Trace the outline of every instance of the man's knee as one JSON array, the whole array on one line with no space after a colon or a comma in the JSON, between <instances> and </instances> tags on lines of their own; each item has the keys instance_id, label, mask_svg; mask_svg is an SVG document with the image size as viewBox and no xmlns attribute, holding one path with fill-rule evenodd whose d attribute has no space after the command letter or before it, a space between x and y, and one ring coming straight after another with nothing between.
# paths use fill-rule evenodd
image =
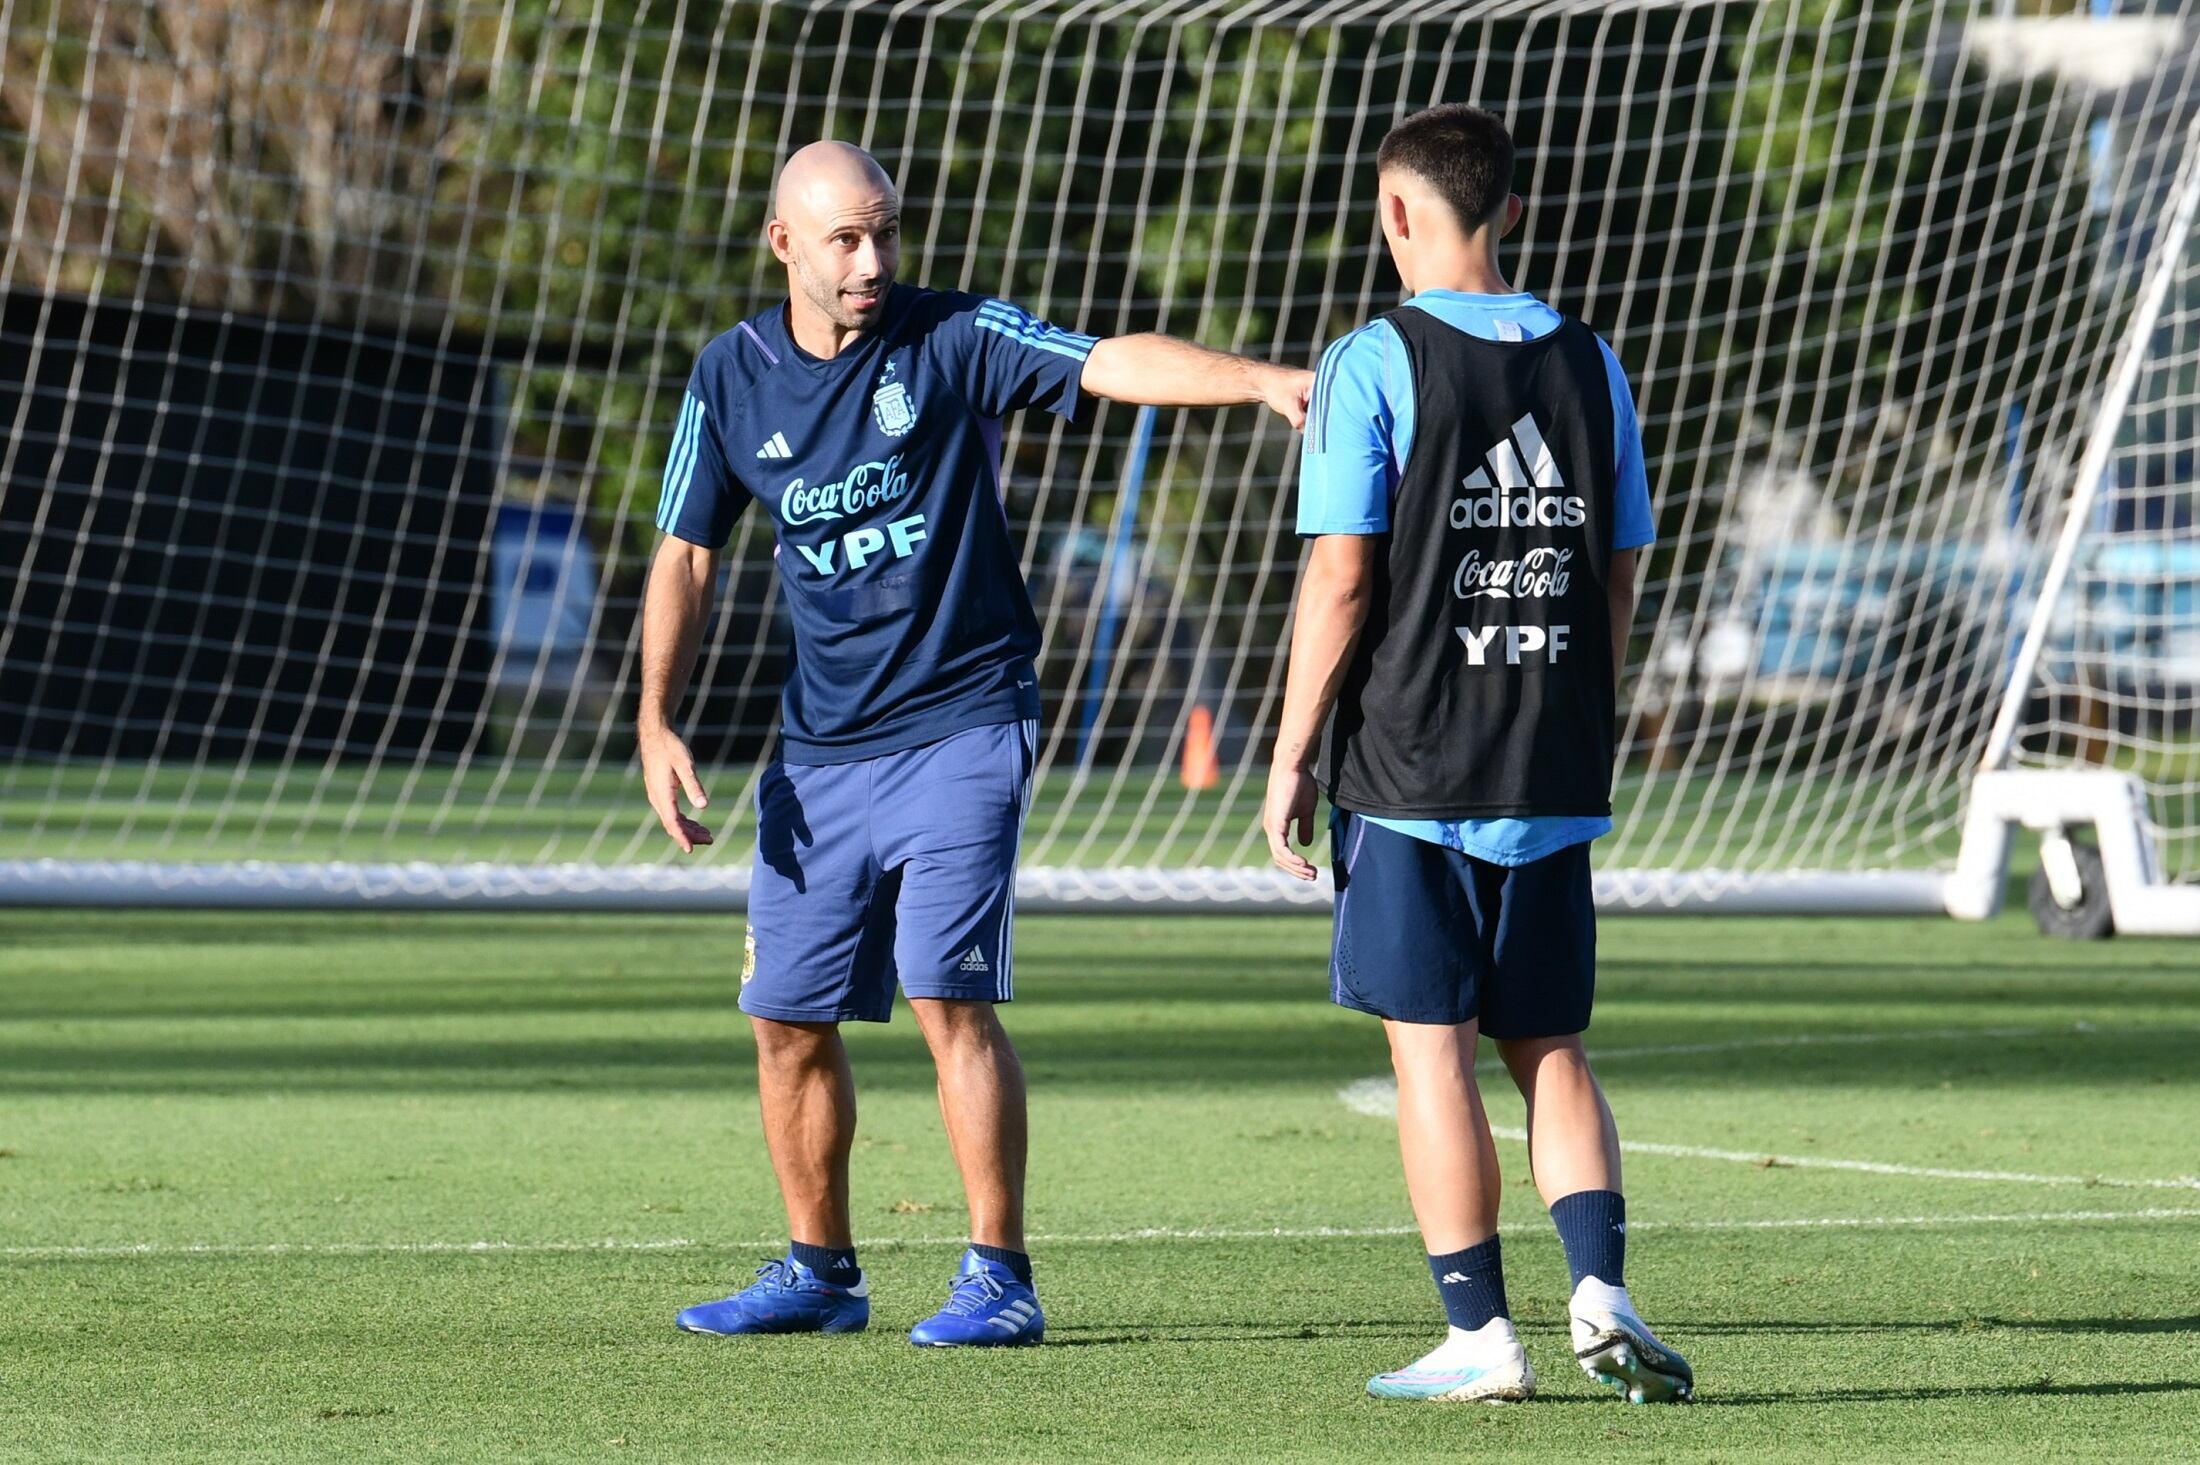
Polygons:
<instances>
[{"instance_id":1,"label":"man's knee","mask_svg":"<svg viewBox=\"0 0 2200 1465\"><path fill-rule=\"evenodd\" d=\"M927 1043L935 1052L963 1050L969 1048L1009 1048L1009 1043L993 1003L981 1000L938 998L911 998L910 1004Z\"/></svg>"},{"instance_id":2,"label":"man's knee","mask_svg":"<svg viewBox=\"0 0 2200 1465\"><path fill-rule=\"evenodd\" d=\"M1564 1081L1581 1080L1593 1083L1594 1079L1580 1033L1554 1036L1493 1040L1499 1057L1518 1086L1525 1092L1546 1080Z\"/></svg>"},{"instance_id":3,"label":"man's knee","mask_svg":"<svg viewBox=\"0 0 2200 1465\"><path fill-rule=\"evenodd\" d=\"M1460 1024L1425 1024L1386 1019L1383 1025L1395 1066L1471 1067L1479 1039L1478 1022L1472 1019Z\"/></svg>"},{"instance_id":4,"label":"man's knee","mask_svg":"<svg viewBox=\"0 0 2200 1465\"><path fill-rule=\"evenodd\" d=\"M775 1069L796 1069L835 1062L839 1041L837 1023L798 1023L751 1016L760 1063Z\"/></svg>"},{"instance_id":5,"label":"man's knee","mask_svg":"<svg viewBox=\"0 0 2200 1465\"><path fill-rule=\"evenodd\" d=\"M1551 1056L1557 1056L1570 1060L1577 1059L1586 1060L1581 1033L1563 1035L1523 1038L1498 1038L1492 1040L1499 1054L1509 1062L1515 1059L1539 1060Z\"/></svg>"}]
</instances>

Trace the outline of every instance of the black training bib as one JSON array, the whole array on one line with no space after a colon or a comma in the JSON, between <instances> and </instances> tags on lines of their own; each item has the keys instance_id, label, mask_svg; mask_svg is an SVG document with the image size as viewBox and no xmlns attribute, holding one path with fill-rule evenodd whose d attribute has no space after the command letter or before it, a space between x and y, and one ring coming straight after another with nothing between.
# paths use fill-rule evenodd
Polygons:
<instances>
[{"instance_id":1,"label":"black training bib","mask_svg":"<svg viewBox=\"0 0 2200 1465\"><path fill-rule=\"evenodd\" d=\"M1520 342L1482 340L1409 306L1384 316L1403 339L1414 380L1417 428L1394 500L1367 621L1324 738L1317 776L1337 808L1380 816L1445 819L1609 814L1616 713L1608 592L1616 469L1615 424L1602 350L1590 329L1571 318L1550 334Z\"/></svg>"}]
</instances>

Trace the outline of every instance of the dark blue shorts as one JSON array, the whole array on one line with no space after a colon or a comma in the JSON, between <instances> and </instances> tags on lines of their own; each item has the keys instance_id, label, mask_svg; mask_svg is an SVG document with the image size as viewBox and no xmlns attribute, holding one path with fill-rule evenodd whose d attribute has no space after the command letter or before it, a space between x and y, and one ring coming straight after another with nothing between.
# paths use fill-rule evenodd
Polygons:
<instances>
[{"instance_id":1,"label":"dark blue shorts","mask_svg":"<svg viewBox=\"0 0 2200 1465\"><path fill-rule=\"evenodd\" d=\"M750 1015L785 1021L888 1021L897 985L911 997L1009 1001L1012 994L1011 941L1015 866L1035 761L1037 724L1024 722L973 728L920 748L851 763L821 766L771 765L758 792L758 833L739 1006Z\"/></svg>"},{"instance_id":2,"label":"dark blue shorts","mask_svg":"<svg viewBox=\"0 0 2200 1465\"><path fill-rule=\"evenodd\" d=\"M1481 1032L1493 1038L1549 1037L1582 1032L1589 1023L1594 991L1596 930L1587 842L1574 845L1515 868L1494 864L1339 811L1331 829L1337 902L1331 971L1333 1000L1340 1005L1401 1022L1452 1025L1478 1019Z\"/></svg>"}]
</instances>

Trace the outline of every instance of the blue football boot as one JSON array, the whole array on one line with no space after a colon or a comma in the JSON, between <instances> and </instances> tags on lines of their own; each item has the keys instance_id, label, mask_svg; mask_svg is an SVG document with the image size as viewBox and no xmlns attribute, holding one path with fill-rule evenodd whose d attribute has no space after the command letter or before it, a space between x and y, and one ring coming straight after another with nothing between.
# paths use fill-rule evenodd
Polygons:
<instances>
[{"instance_id":1,"label":"blue football boot","mask_svg":"<svg viewBox=\"0 0 2200 1465\"><path fill-rule=\"evenodd\" d=\"M1033 1287L1018 1280L1010 1268L967 1250L943 1310L913 1327L909 1339L914 1345L936 1347L1035 1346L1043 1340L1045 1321Z\"/></svg>"},{"instance_id":2,"label":"blue football boot","mask_svg":"<svg viewBox=\"0 0 2200 1465\"><path fill-rule=\"evenodd\" d=\"M843 1286L823 1282L808 1268L789 1257L769 1261L757 1269L756 1280L749 1288L723 1299L690 1307L678 1313L677 1327L688 1332L718 1336L815 1332L831 1334L860 1332L868 1325L870 1310L867 1282Z\"/></svg>"}]
</instances>

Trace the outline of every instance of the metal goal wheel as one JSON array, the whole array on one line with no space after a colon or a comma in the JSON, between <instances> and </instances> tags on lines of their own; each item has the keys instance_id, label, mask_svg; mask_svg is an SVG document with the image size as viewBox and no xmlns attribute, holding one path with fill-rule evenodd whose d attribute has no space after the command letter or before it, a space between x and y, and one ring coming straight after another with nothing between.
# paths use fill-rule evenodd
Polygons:
<instances>
[{"instance_id":1,"label":"metal goal wheel","mask_svg":"<svg viewBox=\"0 0 2200 1465\"><path fill-rule=\"evenodd\" d=\"M2059 829L2042 837L2040 865L2028 881L2027 904L2042 934L2069 940L2099 940L2114 934L2104 862L2098 846L2073 840Z\"/></svg>"}]
</instances>

